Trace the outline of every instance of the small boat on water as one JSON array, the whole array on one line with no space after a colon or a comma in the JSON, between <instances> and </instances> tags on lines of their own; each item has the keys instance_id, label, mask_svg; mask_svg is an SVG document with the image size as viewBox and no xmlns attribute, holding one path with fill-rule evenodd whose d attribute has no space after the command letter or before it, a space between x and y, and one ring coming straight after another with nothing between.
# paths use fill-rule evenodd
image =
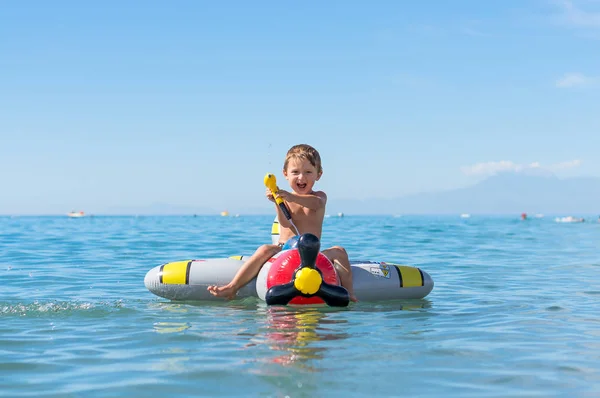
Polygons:
<instances>
[{"instance_id":1,"label":"small boat on water","mask_svg":"<svg viewBox=\"0 0 600 398\"><path fill-rule=\"evenodd\" d=\"M67 212L67 216L71 218L80 218L85 216L85 213L82 211L75 212L77 211L72 211L68 213Z\"/></svg>"},{"instance_id":2,"label":"small boat on water","mask_svg":"<svg viewBox=\"0 0 600 398\"><path fill-rule=\"evenodd\" d=\"M564 217L559 217L555 218L556 223L557 222L564 223L578 223L585 222L585 219L583 218L579 218L571 216L568 216Z\"/></svg>"}]
</instances>

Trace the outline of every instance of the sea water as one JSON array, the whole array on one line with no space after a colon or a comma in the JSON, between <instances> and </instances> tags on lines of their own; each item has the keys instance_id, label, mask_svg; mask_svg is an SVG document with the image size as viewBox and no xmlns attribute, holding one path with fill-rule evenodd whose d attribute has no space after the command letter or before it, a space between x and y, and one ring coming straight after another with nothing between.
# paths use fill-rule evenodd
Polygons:
<instances>
[{"instance_id":1,"label":"sea water","mask_svg":"<svg viewBox=\"0 0 600 398\"><path fill-rule=\"evenodd\" d=\"M144 274L154 266L175 260L225 257L251 253L258 245L269 242L272 216L217 217L189 216L89 217L0 217L0 397L120 397L263 396L270 397L361 396L503 397L600 396L600 224L594 219L574 224L556 223L552 217L520 221L517 216L462 218L458 216L358 216L326 218L322 246L344 245L352 259L379 260L419 266L433 277L435 288L425 300L361 302L344 309L268 307L256 298L228 302L178 303L158 298L144 288Z\"/></svg>"}]
</instances>

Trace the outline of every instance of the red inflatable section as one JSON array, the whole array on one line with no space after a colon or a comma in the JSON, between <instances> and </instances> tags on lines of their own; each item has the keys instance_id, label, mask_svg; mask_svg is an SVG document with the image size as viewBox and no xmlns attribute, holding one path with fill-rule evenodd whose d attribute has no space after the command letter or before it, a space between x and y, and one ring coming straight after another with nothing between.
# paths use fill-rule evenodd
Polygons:
<instances>
[{"instance_id":1,"label":"red inflatable section","mask_svg":"<svg viewBox=\"0 0 600 398\"><path fill-rule=\"evenodd\" d=\"M298 250L293 249L281 254L275 260L271 266L267 278L267 290L276 285L286 284L292 281L295 272L301 264L301 260ZM325 255L319 253L316 260L316 266L321 272L326 283L334 285L339 285L339 281L337 273L333 265ZM323 300L317 297L308 297L298 296L291 300L289 304L295 305L324 304Z\"/></svg>"}]
</instances>

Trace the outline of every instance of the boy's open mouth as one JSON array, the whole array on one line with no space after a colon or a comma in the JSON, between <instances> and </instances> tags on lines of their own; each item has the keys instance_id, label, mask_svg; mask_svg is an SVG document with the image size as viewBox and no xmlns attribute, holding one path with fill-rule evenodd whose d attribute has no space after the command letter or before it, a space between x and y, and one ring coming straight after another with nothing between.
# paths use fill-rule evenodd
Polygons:
<instances>
[{"instance_id":1,"label":"boy's open mouth","mask_svg":"<svg viewBox=\"0 0 600 398\"><path fill-rule=\"evenodd\" d=\"M302 189L306 188L307 184L305 183L298 183L296 184L299 189L302 190Z\"/></svg>"}]
</instances>

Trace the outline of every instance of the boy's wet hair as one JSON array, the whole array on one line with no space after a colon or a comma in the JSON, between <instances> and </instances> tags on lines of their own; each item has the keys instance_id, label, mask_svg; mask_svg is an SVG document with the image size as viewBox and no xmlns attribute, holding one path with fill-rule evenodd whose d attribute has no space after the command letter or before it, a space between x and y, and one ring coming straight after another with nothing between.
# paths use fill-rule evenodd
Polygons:
<instances>
[{"instance_id":1,"label":"boy's wet hair","mask_svg":"<svg viewBox=\"0 0 600 398\"><path fill-rule=\"evenodd\" d=\"M309 145L305 144L301 144L291 147L288 151L284 163L283 170L287 170L288 164L291 159L296 159L307 160L316 168L318 173L321 174L322 170L321 159L319 153L316 149Z\"/></svg>"}]
</instances>

